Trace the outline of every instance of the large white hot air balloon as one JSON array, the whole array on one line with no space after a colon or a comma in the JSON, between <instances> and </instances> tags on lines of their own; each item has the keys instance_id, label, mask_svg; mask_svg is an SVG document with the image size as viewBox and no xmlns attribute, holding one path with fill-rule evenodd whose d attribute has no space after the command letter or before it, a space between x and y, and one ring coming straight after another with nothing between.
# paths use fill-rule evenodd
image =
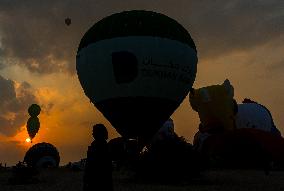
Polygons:
<instances>
[{"instance_id":1,"label":"large white hot air balloon","mask_svg":"<svg viewBox=\"0 0 284 191\"><path fill-rule=\"evenodd\" d=\"M184 27L174 20L162 14L149 11L136 11L127 11L111 15L101 20L92 26L85 34L81 40L77 54L76 66L79 79L85 93L94 104L112 124L120 134L129 138L138 136L149 140L171 115L187 95L194 82L197 68L197 53L195 45L190 35Z\"/></svg>"}]
</instances>

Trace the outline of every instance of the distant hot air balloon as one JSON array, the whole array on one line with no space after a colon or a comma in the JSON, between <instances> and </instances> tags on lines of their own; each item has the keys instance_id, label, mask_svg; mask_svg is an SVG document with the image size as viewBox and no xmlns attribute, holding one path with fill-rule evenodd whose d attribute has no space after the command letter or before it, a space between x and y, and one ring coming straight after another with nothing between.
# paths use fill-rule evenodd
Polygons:
<instances>
[{"instance_id":1,"label":"distant hot air balloon","mask_svg":"<svg viewBox=\"0 0 284 191\"><path fill-rule=\"evenodd\" d=\"M36 104L32 104L28 109L28 112L30 116L35 117L39 115L41 110L40 106Z\"/></svg>"},{"instance_id":2,"label":"distant hot air balloon","mask_svg":"<svg viewBox=\"0 0 284 191\"><path fill-rule=\"evenodd\" d=\"M40 123L38 118L36 117L30 117L27 123L27 128L29 136L31 140L34 138L40 127Z\"/></svg>"},{"instance_id":3,"label":"distant hot air balloon","mask_svg":"<svg viewBox=\"0 0 284 191\"><path fill-rule=\"evenodd\" d=\"M68 27L71 23L71 19L70 18L66 18L65 21L65 23Z\"/></svg>"},{"instance_id":4,"label":"distant hot air balloon","mask_svg":"<svg viewBox=\"0 0 284 191\"><path fill-rule=\"evenodd\" d=\"M195 45L190 35L184 27L174 20L162 14L149 11L133 10L135 11L127 11L111 15L101 20L92 26L85 34L81 40L77 53L76 67L78 76L85 93L94 104L112 124L121 135L129 138L136 137L140 137L149 140L177 108L186 96L194 83L197 67L197 53Z\"/></svg>"},{"instance_id":5,"label":"distant hot air balloon","mask_svg":"<svg viewBox=\"0 0 284 191\"><path fill-rule=\"evenodd\" d=\"M35 136L37 133L40 127L40 122L37 116L39 115L41 110L40 106L36 104L32 104L28 109L28 112L31 117L28 119L27 124L27 130L31 141L32 143L32 140Z\"/></svg>"}]
</instances>

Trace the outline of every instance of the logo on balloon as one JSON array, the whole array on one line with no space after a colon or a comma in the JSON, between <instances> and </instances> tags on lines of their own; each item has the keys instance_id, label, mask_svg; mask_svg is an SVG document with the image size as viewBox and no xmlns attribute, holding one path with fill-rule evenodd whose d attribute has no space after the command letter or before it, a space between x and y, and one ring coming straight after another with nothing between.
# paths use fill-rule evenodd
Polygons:
<instances>
[{"instance_id":1,"label":"logo on balloon","mask_svg":"<svg viewBox=\"0 0 284 191\"><path fill-rule=\"evenodd\" d=\"M133 53L126 51L121 51L119 52L113 52L112 55L112 62L115 79L118 84L125 83L129 83L133 81L137 76L138 72L138 62L136 57Z\"/></svg>"}]
</instances>

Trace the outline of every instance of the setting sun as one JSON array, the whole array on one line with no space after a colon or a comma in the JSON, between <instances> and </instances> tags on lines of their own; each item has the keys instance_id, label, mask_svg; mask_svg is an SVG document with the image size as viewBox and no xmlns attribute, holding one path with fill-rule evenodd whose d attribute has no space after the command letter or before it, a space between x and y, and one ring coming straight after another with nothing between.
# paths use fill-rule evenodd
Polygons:
<instances>
[{"instance_id":1,"label":"setting sun","mask_svg":"<svg viewBox=\"0 0 284 191\"><path fill-rule=\"evenodd\" d=\"M32 141L31 140L30 138L26 138L26 140L24 140L28 143Z\"/></svg>"}]
</instances>

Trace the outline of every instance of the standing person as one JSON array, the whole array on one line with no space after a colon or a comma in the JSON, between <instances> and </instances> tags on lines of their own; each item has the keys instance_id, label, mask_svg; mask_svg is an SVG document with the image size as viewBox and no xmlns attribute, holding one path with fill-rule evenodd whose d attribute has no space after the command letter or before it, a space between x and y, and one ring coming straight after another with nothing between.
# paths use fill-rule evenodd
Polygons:
<instances>
[{"instance_id":1,"label":"standing person","mask_svg":"<svg viewBox=\"0 0 284 191\"><path fill-rule=\"evenodd\" d=\"M86 165L84 175L84 180L83 191L113 191L112 174L112 162L109 153L107 141L108 137L108 133L106 127L102 124L97 124L93 126L93 132L92 134L95 140L92 142L91 146L88 147Z\"/></svg>"}]
</instances>

